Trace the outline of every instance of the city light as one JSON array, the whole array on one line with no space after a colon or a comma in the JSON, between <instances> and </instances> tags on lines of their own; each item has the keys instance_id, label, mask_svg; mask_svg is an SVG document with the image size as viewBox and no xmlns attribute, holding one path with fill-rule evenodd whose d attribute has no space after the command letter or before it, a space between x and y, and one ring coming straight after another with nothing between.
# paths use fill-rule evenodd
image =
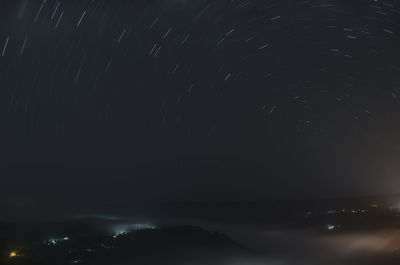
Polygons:
<instances>
[{"instance_id":1,"label":"city light","mask_svg":"<svg viewBox=\"0 0 400 265\"><path fill-rule=\"evenodd\" d=\"M9 257L12 258L17 256L17 253L14 251L10 252L10 253Z\"/></svg>"},{"instance_id":2,"label":"city light","mask_svg":"<svg viewBox=\"0 0 400 265\"><path fill-rule=\"evenodd\" d=\"M333 230L337 227L335 225L329 224L327 226L328 230Z\"/></svg>"},{"instance_id":3,"label":"city light","mask_svg":"<svg viewBox=\"0 0 400 265\"><path fill-rule=\"evenodd\" d=\"M71 239L68 237L63 237L61 238L52 238L48 240L45 240L44 243L45 244L49 245L47 246L55 245L63 241L67 241Z\"/></svg>"}]
</instances>

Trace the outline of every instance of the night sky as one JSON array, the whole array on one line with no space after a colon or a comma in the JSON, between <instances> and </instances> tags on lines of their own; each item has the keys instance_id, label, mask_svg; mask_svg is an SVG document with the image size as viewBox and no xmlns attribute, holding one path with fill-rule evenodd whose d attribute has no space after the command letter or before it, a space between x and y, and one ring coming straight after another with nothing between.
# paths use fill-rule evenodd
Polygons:
<instances>
[{"instance_id":1,"label":"night sky","mask_svg":"<svg viewBox=\"0 0 400 265\"><path fill-rule=\"evenodd\" d=\"M400 2L395 0L308 0L3 0L0 4L0 164L1 175L0 196L1 205L16 207L70 207L85 206L111 207L141 202L154 202L196 200L257 200L283 198L314 198L334 196L351 196L400 192Z\"/></svg>"}]
</instances>

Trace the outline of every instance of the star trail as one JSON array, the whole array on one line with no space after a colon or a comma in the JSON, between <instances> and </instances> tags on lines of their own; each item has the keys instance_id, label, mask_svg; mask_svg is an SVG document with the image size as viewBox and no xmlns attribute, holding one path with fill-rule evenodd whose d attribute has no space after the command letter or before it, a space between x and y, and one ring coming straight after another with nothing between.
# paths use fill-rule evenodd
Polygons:
<instances>
[{"instance_id":1,"label":"star trail","mask_svg":"<svg viewBox=\"0 0 400 265\"><path fill-rule=\"evenodd\" d=\"M223 0L219 1L199 0L61 0L7 0L0 4L0 121L1 167L4 177L1 192L7 201L22 196L21 205L30 197L33 203L59 203L68 207L91 194L89 200L108 201L100 195L107 190L113 198L111 204L132 199L155 200L205 199L228 200L335 196L399 192L400 127L398 122L400 115L400 5L399 1L291 0ZM68 199L69 191L74 191L76 198ZM55 197L54 201L48 201L47 194Z\"/></svg>"}]
</instances>

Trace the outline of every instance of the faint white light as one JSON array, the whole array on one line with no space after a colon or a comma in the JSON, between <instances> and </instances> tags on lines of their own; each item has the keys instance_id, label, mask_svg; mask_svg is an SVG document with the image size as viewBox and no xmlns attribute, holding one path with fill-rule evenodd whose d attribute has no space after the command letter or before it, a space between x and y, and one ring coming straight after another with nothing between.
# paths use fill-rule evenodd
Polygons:
<instances>
[{"instance_id":1,"label":"faint white light","mask_svg":"<svg viewBox=\"0 0 400 265\"><path fill-rule=\"evenodd\" d=\"M333 230L337 227L336 226L332 224L328 224L327 226L328 230Z\"/></svg>"}]
</instances>

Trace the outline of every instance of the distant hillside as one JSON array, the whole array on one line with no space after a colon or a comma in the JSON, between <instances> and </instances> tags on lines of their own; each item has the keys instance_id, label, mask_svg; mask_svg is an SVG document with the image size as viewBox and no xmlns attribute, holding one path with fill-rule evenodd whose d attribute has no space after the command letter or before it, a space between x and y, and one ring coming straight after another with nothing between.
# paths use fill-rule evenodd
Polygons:
<instances>
[{"instance_id":1,"label":"distant hillside","mask_svg":"<svg viewBox=\"0 0 400 265\"><path fill-rule=\"evenodd\" d=\"M249 250L235 242L225 234L210 232L198 227L186 226L169 227L139 230L118 234L101 234L99 230L91 228L86 222L66 222L62 223L49 223L29 226L24 224L23 233L19 233L21 225L0 224L0 264L13 264L30 265L35 264L48 265L77 263L82 264L104 265L109 264L153 264L176 264L181 262L198 261L209 262L232 256L247 256L251 254ZM45 237L46 234L52 234L54 237Z\"/></svg>"},{"instance_id":2,"label":"distant hillside","mask_svg":"<svg viewBox=\"0 0 400 265\"><path fill-rule=\"evenodd\" d=\"M251 223L274 224L291 224L303 219L304 215L308 213L320 214L325 213L331 210L346 209L365 209L374 208L375 211L389 209L394 209L400 206L400 195L392 195L388 196L376 196L345 198L337 198L314 200L279 200L246 202L183 202L163 204L153 208L146 212L150 215L166 217L190 218L191 219L217 221L225 223Z\"/></svg>"}]
</instances>

